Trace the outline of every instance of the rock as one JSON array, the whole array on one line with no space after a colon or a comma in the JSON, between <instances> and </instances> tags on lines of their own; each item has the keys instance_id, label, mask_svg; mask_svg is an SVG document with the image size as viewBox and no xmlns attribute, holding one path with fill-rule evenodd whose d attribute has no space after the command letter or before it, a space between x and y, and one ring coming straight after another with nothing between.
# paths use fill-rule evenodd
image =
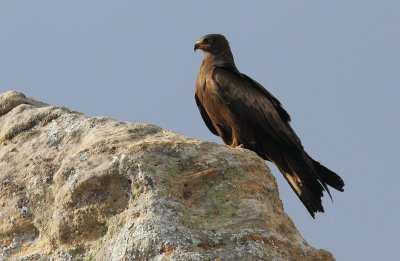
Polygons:
<instances>
[{"instance_id":1,"label":"rock","mask_svg":"<svg viewBox=\"0 0 400 261\"><path fill-rule=\"evenodd\" d=\"M301 236L288 216L284 213L274 178L264 161L253 152L189 138L153 125L131 122L120 122L107 117L90 118L69 109L42 103L13 91L0 94L0 260L335 260L329 252L310 247Z\"/></svg>"}]
</instances>

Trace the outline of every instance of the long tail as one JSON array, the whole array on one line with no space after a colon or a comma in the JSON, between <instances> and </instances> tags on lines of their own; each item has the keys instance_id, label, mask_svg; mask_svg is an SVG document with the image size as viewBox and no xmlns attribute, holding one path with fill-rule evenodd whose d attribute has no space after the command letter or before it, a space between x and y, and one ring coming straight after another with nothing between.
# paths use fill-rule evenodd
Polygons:
<instances>
[{"instance_id":1,"label":"long tail","mask_svg":"<svg viewBox=\"0 0 400 261\"><path fill-rule=\"evenodd\" d=\"M309 212L312 217L315 218L315 212L324 212L321 199L323 195L324 190L331 196L327 185L328 185L340 191L344 191L344 183L340 176L330 170L308 156L305 152L295 156L290 153L281 152L281 156L277 161L272 160L277 166L284 176L292 188Z\"/></svg>"},{"instance_id":2,"label":"long tail","mask_svg":"<svg viewBox=\"0 0 400 261\"><path fill-rule=\"evenodd\" d=\"M344 190L344 183L340 176L327 168L318 162L312 159L314 166L322 179L322 181L326 183L328 185L338 190L343 192Z\"/></svg>"}]
</instances>

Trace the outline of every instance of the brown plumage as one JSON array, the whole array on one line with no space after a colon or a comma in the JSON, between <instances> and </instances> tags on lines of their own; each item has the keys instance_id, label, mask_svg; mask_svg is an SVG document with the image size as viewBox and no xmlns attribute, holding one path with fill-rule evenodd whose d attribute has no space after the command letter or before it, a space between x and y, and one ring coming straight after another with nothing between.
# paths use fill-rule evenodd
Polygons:
<instances>
[{"instance_id":1,"label":"brown plumage","mask_svg":"<svg viewBox=\"0 0 400 261\"><path fill-rule=\"evenodd\" d=\"M228 42L224 36L217 34L211 34L202 37L194 46L194 50L199 49L203 50L204 56L197 79L195 91L195 99L202 117L207 126L212 133L221 137L225 144L235 147L242 147L252 150L264 159L273 162L280 170L294 191L312 216L317 212L324 212L321 200L324 189L330 194L327 185L343 192L344 183L338 175L311 158L305 151L300 140L289 124L290 116L275 97L258 83L247 76L239 72L234 63L233 57Z\"/></svg>"}]
</instances>

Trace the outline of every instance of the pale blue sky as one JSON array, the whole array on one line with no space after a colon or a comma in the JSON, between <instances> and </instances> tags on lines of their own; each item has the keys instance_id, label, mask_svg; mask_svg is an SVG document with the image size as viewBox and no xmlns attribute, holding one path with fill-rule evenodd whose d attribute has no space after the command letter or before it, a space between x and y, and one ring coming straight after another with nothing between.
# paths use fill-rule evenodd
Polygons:
<instances>
[{"instance_id":1,"label":"pale blue sky","mask_svg":"<svg viewBox=\"0 0 400 261\"><path fill-rule=\"evenodd\" d=\"M400 103L400 1L392 1L158 1L79 1L0 1L0 93L12 89L45 102L66 106L91 116L106 115L120 120L152 123L187 136L222 143L210 133L201 119L194 101L194 85L203 54L193 52L193 43L206 33L222 33L230 40L237 67L269 89L282 103L292 117L292 124L310 155L342 176L346 184L344 193L333 192L334 204L325 196L324 201L326 213L320 214L313 220L275 167L271 169L277 178L285 209L303 236L310 245L332 251L337 260L399 260L400 212L399 192L400 178L398 167L400 152L399 123Z\"/></svg>"}]
</instances>

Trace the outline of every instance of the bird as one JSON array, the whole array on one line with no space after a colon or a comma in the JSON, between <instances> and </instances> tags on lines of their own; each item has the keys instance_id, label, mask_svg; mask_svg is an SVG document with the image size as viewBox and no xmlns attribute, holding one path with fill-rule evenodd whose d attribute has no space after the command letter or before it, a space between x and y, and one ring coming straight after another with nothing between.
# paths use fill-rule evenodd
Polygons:
<instances>
[{"instance_id":1,"label":"bird","mask_svg":"<svg viewBox=\"0 0 400 261\"><path fill-rule=\"evenodd\" d=\"M198 73L195 88L195 100L203 120L210 131L221 138L224 143L232 147L252 150L262 158L275 164L306 208L314 219L316 212L325 212L322 203L323 192L326 191L332 200L329 186L339 191L344 191L344 182L340 176L309 156L290 124L291 119L289 114L282 106L279 100L260 84L248 76L240 72L236 67L230 45L226 38L220 34L209 34L202 37L194 44L194 51L201 50L205 54Z\"/></svg>"}]
</instances>

